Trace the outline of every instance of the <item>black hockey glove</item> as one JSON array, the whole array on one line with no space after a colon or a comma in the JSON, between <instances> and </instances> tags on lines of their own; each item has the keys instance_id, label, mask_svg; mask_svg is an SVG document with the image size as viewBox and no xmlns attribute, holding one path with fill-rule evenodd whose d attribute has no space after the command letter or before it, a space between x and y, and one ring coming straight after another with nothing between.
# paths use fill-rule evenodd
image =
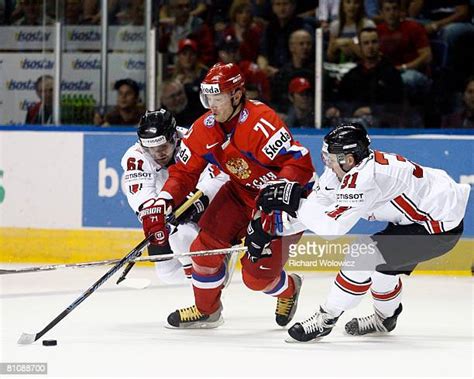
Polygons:
<instances>
[{"instance_id":1,"label":"black hockey glove","mask_svg":"<svg viewBox=\"0 0 474 379\"><path fill-rule=\"evenodd\" d=\"M148 255L151 256L163 255L168 254L172 254L173 252L168 242L167 244L163 245L163 246L151 244L148 247ZM161 261L165 261L173 259L174 258L166 258L168 259L164 259Z\"/></svg>"},{"instance_id":2,"label":"black hockey glove","mask_svg":"<svg viewBox=\"0 0 474 379\"><path fill-rule=\"evenodd\" d=\"M259 259L263 257L267 257L271 256L271 251L267 248L272 240L272 236L266 232L263 228L260 217L256 219L251 221L248 226L244 244L247 248L248 257L252 262L256 262Z\"/></svg>"},{"instance_id":3,"label":"black hockey glove","mask_svg":"<svg viewBox=\"0 0 474 379\"><path fill-rule=\"evenodd\" d=\"M170 220L170 223L176 226L182 224L188 223L189 222L193 222L197 223L202 215L209 204L209 199L207 195L202 195L199 199L195 201L192 205L177 218ZM190 193L187 198L191 197L194 193Z\"/></svg>"},{"instance_id":4,"label":"black hockey glove","mask_svg":"<svg viewBox=\"0 0 474 379\"><path fill-rule=\"evenodd\" d=\"M299 207L300 200L304 193L304 188L296 182L280 181L268 185L261 190L257 199L257 208L266 213L271 213L272 211L279 210L286 212L292 217L296 217L296 213Z\"/></svg>"}]
</instances>

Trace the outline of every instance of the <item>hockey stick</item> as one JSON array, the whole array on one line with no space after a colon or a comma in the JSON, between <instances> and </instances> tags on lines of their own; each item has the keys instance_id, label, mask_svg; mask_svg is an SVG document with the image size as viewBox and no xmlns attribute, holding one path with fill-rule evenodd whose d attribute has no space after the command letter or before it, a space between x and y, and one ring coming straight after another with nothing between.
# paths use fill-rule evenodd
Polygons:
<instances>
[{"instance_id":1,"label":"hockey stick","mask_svg":"<svg viewBox=\"0 0 474 379\"><path fill-rule=\"evenodd\" d=\"M124 265L139 255L143 249L147 247L152 236L152 234L141 242L124 257L113 267L90 287L61 313L39 332L35 334L27 333L23 333L18 340L18 344L30 344L36 341L51 329L71 312L88 297L94 292L112 276Z\"/></svg>"},{"instance_id":2,"label":"hockey stick","mask_svg":"<svg viewBox=\"0 0 474 379\"><path fill-rule=\"evenodd\" d=\"M70 264L50 265L13 269L0 269L0 274L9 274L26 273L44 271L48 271L65 268L77 268L99 266L120 263L120 258L100 261L79 263ZM129 260L135 262L155 262L172 258L199 256L209 255L226 254L232 253L237 251L242 252L246 251L245 247L238 246L234 247L214 250L191 252L167 254L163 255L144 257L139 257Z\"/></svg>"},{"instance_id":3,"label":"hockey stick","mask_svg":"<svg viewBox=\"0 0 474 379\"><path fill-rule=\"evenodd\" d=\"M36 341L62 320L89 296L94 292L124 265L128 262L132 260L136 262L153 262L176 257L184 257L203 256L225 254L229 254L237 252L247 251L247 248L241 246L221 249L183 253L179 254L169 254L147 257L136 257L142 250L148 246L151 236L149 236L138 245L97 281L45 327L39 332L35 334L27 333L22 333L17 343L20 344L30 344Z\"/></svg>"},{"instance_id":4,"label":"hockey stick","mask_svg":"<svg viewBox=\"0 0 474 379\"><path fill-rule=\"evenodd\" d=\"M176 219L178 219L191 205L203 195L202 191L199 190L194 194L176 210L172 216ZM123 272L116 282L117 286L118 285L126 279L126 277L135 264L137 262L129 262L125 268ZM139 289L142 285L138 287ZM140 253L139 257L142 254Z\"/></svg>"}]
</instances>

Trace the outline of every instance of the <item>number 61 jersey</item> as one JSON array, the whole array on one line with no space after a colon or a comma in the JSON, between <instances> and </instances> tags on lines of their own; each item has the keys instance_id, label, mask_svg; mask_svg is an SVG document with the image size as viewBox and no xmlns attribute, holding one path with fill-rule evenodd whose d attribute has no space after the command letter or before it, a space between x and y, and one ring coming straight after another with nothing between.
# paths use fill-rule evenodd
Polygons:
<instances>
[{"instance_id":1,"label":"number 61 jersey","mask_svg":"<svg viewBox=\"0 0 474 379\"><path fill-rule=\"evenodd\" d=\"M443 170L420 166L399 155L386 153L379 151L372 151L370 155L347 173L339 183L335 174L328 168L321 177L318 190L314 192L307 198L303 200L298 213L298 219L317 234L327 236L339 236L347 233L361 217L370 220L386 221L401 225L416 223L424 226L431 235L448 231L458 226L464 217L471 187L466 184L458 184Z\"/></svg>"},{"instance_id":2,"label":"number 61 jersey","mask_svg":"<svg viewBox=\"0 0 474 379\"><path fill-rule=\"evenodd\" d=\"M175 203L179 203L188 191L193 188L195 182L201 172L208 163L214 164L222 171L228 174L239 196L247 206L253 208L259 189L267 182L281 177L307 185L315 175L309 151L294 140L290 132L282 121L271 108L258 101L246 100L239 114L226 123L220 123L216 121L212 113L208 112L195 121L182 142L177 164L170 168L169 177L160 196L173 199Z\"/></svg>"}]
</instances>

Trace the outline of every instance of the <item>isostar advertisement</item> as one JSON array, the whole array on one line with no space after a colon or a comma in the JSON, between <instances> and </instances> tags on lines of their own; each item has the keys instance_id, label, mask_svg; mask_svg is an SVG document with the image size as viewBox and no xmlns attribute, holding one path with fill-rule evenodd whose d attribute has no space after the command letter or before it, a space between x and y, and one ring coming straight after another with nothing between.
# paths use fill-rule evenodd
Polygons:
<instances>
[{"instance_id":1,"label":"isostar advertisement","mask_svg":"<svg viewBox=\"0 0 474 379\"><path fill-rule=\"evenodd\" d=\"M0 124L24 124L28 109L39 101L35 84L39 77L46 75L53 75L55 62L53 54L32 53L28 54L12 53L5 53L0 56ZM101 66L100 53L63 53L61 95L91 95L98 105L100 96L100 70ZM140 88L140 99L145 100L145 59L143 54L109 53L108 58L109 69L108 74L108 106L116 105L117 94L113 87L116 81L125 78L130 78L136 81Z\"/></svg>"},{"instance_id":2,"label":"isostar advertisement","mask_svg":"<svg viewBox=\"0 0 474 379\"><path fill-rule=\"evenodd\" d=\"M12 51L53 50L56 35L54 26L2 26L0 29L0 39L2 42L2 49ZM62 46L67 51L95 50L100 51L102 35L100 26L88 25L68 25L63 28ZM108 44L110 50L132 52L143 52L145 48L145 28L141 26L124 25L126 26L109 26L108 31Z\"/></svg>"}]
</instances>

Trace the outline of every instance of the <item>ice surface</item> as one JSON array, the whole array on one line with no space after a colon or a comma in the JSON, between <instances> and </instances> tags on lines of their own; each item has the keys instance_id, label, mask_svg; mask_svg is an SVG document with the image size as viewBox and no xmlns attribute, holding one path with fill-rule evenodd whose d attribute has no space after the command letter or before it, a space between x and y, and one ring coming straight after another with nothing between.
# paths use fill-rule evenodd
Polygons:
<instances>
[{"instance_id":1,"label":"ice surface","mask_svg":"<svg viewBox=\"0 0 474 379\"><path fill-rule=\"evenodd\" d=\"M224 377L239 376L288 377L355 376L364 377L411 376L473 376L473 283L471 277L416 276L404 278L403 311L395 331L385 336L352 337L343 334L345 322L356 316L368 315L372 310L369 295L358 308L344 313L332 333L318 342L307 344L285 344L286 330L277 326L274 320L275 299L249 290L242 284L240 274L236 273L224 297L224 326L214 330L171 330L164 327L167 315L176 308L193 305L192 288L187 284L179 286L159 285L152 268L136 267L130 274L130 278L152 278L152 286L143 290L126 289L115 286L116 275L42 338L58 340L58 347L44 347L39 340L31 345L17 345L21 332L38 332L71 303L106 271L106 267L0 276L1 333L0 362L48 362L48 376L63 377L84 377L125 376L146 377L181 376ZM295 321L308 317L325 298L334 275L335 274L306 274Z\"/></svg>"}]
</instances>

